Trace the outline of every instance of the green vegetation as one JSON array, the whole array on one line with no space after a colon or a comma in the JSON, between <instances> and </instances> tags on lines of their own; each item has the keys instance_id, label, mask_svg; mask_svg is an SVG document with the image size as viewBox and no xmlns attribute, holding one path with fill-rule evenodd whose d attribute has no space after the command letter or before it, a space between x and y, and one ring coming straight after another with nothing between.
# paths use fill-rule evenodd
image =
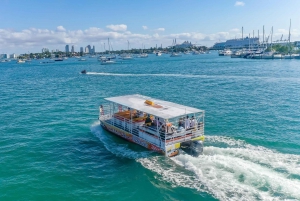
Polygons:
<instances>
[{"instance_id":1,"label":"green vegetation","mask_svg":"<svg viewBox=\"0 0 300 201\"><path fill-rule=\"evenodd\" d=\"M270 46L267 48L267 51L271 51L271 50L276 52L279 53L283 54L298 53L300 52L300 50L295 50L295 43L294 45L293 43L284 45L276 44L272 45L272 50Z\"/></svg>"},{"instance_id":2,"label":"green vegetation","mask_svg":"<svg viewBox=\"0 0 300 201\"><path fill-rule=\"evenodd\" d=\"M146 53L151 54L155 51L168 52L176 51L177 52L183 52L196 50L197 51L209 51L208 47L204 46L192 46L194 47L186 48L180 48L168 47L164 48L158 47L159 48L151 47L147 49L138 49L124 50L110 51L111 54L120 54L125 53L138 54L142 52ZM82 52L67 53L60 51L56 52L52 52L46 51L47 52L39 53L28 53L22 54L18 56L18 59L36 59L51 58L56 57L54 58L63 57L82 56L86 55L86 53ZM99 52L97 53L104 54L108 54L108 50L104 52Z\"/></svg>"}]
</instances>

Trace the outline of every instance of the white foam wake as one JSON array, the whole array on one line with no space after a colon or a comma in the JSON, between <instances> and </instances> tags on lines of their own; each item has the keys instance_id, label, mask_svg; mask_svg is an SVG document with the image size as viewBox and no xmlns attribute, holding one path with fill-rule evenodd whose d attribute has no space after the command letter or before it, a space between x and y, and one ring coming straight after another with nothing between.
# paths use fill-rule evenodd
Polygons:
<instances>
[{"instance_id":1,"label":"white foam wake","mask_svg":"<svg viewBox=\"0 0 300 201\"><path fill-rule=\"evenodd\" d=\"M300 200L300 156L280 153L261 147L252 146L240 140L236 140L229 138L224 138L216 136L212 136L207 139L210 143L214 142L228 144L228 147L224 148L210 146L204 148L204 154L196 158L186 154L182 154L170 159L174 162L190 172L192 175L185 172L181 172L172 166L170 167L156 157L148 158L141 158L137 160L145 167L157 173L159 176L158 178L169 182L174 185L192 188L210 193L215 197L221 200Z\"/></svg>"},{"instance_id":2,"label":"white foam wake","mask_svg":"<svg viewBox=\"0 0 300 201\"><path fill-rule=\"evenodd\" d=\"M287 77L289 78L281 77L275 77L257 76L253 76L233 75L211 75L183 74L163 74L165 73L159 74L150 74L152 73L146 74L139 74L127 73L129 74L123 73L114 73L96 72L88 72L85 74L91 75L110 76L115 76L134 77L150 77L148 76L155 77L169 77L188 78L210 78L229 79L241 79L254 80L259 79L272 81L277 80L283 81L286 80L299 82L300 80L298 77L293 78Z\"/></svg>"},{"instance_id":3,"label":"white foam wake","mask_svg":"<svg viewBox=\"0 0 300 201\"><path fill-rule=\"evenodd\" d=\"M236 140L228 137L212 136L207 136L206 142L210 146L205 146L203 155L196 158L186 154L179 155L170 159L163 156L156 155L149 151L135 151L129 148L127 143L122 144L114 142L114 140L103 132L98 122L91 127L91 131L102 141L107 150L118 156L134 159L146 168L156 173L155 178L161 180L169 182L173 187L180 186L195 189L202 192L206 192L221 200L300 200L300 156L298 155L279 153L264 147L251 145L241 140Z\"/></svg>"}]
</instances>

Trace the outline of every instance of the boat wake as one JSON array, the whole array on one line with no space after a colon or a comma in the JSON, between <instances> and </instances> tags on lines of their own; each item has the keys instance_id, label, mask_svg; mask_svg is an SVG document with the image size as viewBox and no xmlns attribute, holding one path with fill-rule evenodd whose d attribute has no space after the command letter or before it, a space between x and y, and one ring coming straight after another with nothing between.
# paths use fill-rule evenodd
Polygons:
<instances>
[{"instance_id":1,"label":"boat wake","mask_svg":"<svg viewBox=\"0 0 300 201\"><path fill-rule=\"evenodd\" d=\"M206 192L221 200L300 200L300 156L280 153L261 147L250 145L242 141L224 137L214 136L210 136L206 138L208 144L227 144L227 147L205 146L203 155L196 158L186 154L179 155L170 159L178 165L184 168L187 172L182 171L178 172L175 167L165 167L158 157L146 158L137 159L143 166L158 174L158 178L162 180L167 181L176 186L181 186L195 189L202 192Z\"/></svg>"},{"instance_id":2,"label":"boat wake","mask_svg":"<svg viewBox=\"0 0 300 201\"><path fill-rule=\"evenodd\" d=\"M124 74L112 73L96 72L88 72L86 73L90 75L94 75L111 76L124 76L129 77L127 76L144 77L152 76L157 77L209 77L205 75L196 75L180 74Z\"/></svg>"},{"instance_id":3,"label":"boat wake","mask_svg":"<svg viewBox=\"0 0 300 201\"><path fill-rule=\"evenodd\" d=\"M144 167L155 173L155 179L168 182L174 187L179 186L194 189L198 191L208 193L220 200L300 200L300 156L296 155L279 153L264 147L251 145L241 140L236 140L228 137L212 136L207 135L203 154L198 157L193 157L186 154L182 154L172 158L167 158L163 156L154 154L150 151L143 151L139 152L128 148L128 143L124 144L117 143L111 138L103 132L98 123L92 126L91 130L103 143L107 150L118 156L133 159L140 163Z\"/></svg>"},{"instance_id":4,"label":"boat wake","mask_svg":"<svg viewBox=\"0 0 300 201\"><path fill-rule=\"evenodd\" d=\"M155 77L169 77L188 78L220 78L229 79L227 78L234 79L238 79L257 80L257 79L273 81L278 80L282 81L286 80L298 82L300 81L300 79L295 77L296 78L287 77L289 78L281 77L273 77L257 76L253 76L233 75L229 76L221 75L211 75L183 74L136 74L129 73L127 74L115 73L95 72L86 72L87 75L91 75L108 76L115 76L134 77L150 77L148 76Z\"/></svg>"}]
</instances>

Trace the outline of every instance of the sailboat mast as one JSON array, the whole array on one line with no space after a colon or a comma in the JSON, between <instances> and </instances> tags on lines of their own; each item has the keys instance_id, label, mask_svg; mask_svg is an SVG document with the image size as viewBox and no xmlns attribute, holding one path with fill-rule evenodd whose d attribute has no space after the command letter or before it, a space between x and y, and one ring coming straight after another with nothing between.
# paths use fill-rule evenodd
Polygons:
<instances>
[{"instance_id":1,"label":"sailboat mast","mask_svg":"<svg viewBox=\"0 0 300 201\"><path fill-rule=\"evenodd\" d=\"M272 49L272 39L273 31L273 27L272 25L271 34L271 51Z\"/></svg>"},{"instance_id":2,"label":"sailboat mast","mask_svg":"<svg viewBox=\"0 0 300 201\"><path fill-rule=\"evenodd\" d=\"M264 37L265 33L264 26L263 27L263 45L265 41L264 42L265 39L265 35Z\"/></svg>"},{"instance_id":3,"label":"sailboat mast","mask_svg":"<svg viewBox=\"0 0 300 201\"><path fill-rule=\"evenodd\" d=\"M110 55L110 48L109 37L108 40L109 52L108 52Z\"/></svg>"},{"instance_id":4,"label":"sailboat mast","mask_svg":"<svg viewBox=\"0 0 300 201\"><path fill-rule=\"evenodd\" d=\"M290 20L289 33L289 54L291 51L290 39L291 33L290 34L291 27L291 18Z\"/></svg>"}]
</instances>

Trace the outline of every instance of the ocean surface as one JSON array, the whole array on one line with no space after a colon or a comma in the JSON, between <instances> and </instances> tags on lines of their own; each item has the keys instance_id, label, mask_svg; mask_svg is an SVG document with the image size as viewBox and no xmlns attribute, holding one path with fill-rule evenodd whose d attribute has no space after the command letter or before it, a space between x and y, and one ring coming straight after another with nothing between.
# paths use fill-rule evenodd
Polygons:
<instances>
[{"instance_id":1,"label":"ocean surface","mask_svg":"<svg viewBox=\"0 0 300 201\"><path fill-rule=\"evenodd\" d=\"M0 200L116 200L120 201L143 200L181 201L200 200L300 200L300 60L250 60L226 57L220 57L215 53L204 55L185 55L179 58L172 58L165 54L160 57L152 55L145 59L140 58L113 65L100 65L96 58L87 58L86 62L71 58L61 62L43 64L36 60L30 63L18 64L14 62L0 63ZM105 131L98 125L98 108L106 97L137 93L206 110L205 131L206 137L204 154L196 158L184 154L172 158L168 158L117 137ZM79 74L83 69L88 71L87 75Z\"/></svg>"}]
</instances>

